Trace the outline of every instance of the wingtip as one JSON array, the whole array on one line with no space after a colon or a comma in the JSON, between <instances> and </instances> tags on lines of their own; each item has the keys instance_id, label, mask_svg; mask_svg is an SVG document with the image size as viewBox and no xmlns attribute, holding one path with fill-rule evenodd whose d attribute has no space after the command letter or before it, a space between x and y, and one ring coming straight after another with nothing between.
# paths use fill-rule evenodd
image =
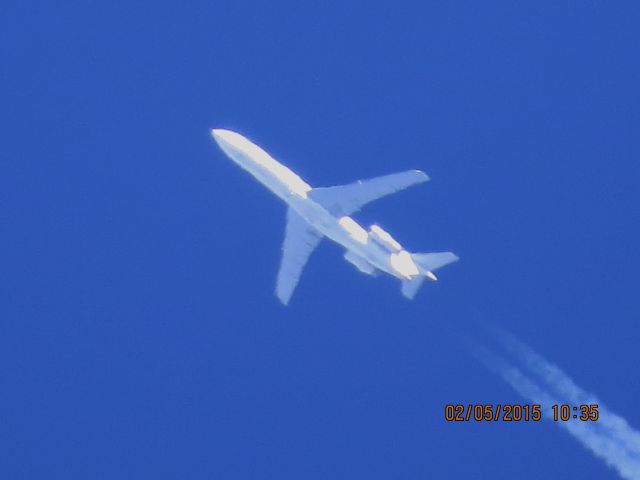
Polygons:
<instances>
[{"instance_id":1,"label":"wingtip","mask_svg":"<svg viewBox=\"0 0 640 480\"><path fill-rule=\"evenodd\" d=\"M275 295L278 299L280 303L284 306L288 306L290 300L290 296L288 297L282 292L281 292L277 290L275 291Z\"/></svg>"},{"instance_id":2,"label":"wingtip","mask_svg":"<svg viewBox=\"0 0 640 480\"><path fill-rule=\"evenodd\" d=\"M423 182L429 181L430 179L430 178L424 171L417 169L415 169L414 172L421 180Z\"/></svg>"}]
</instances>

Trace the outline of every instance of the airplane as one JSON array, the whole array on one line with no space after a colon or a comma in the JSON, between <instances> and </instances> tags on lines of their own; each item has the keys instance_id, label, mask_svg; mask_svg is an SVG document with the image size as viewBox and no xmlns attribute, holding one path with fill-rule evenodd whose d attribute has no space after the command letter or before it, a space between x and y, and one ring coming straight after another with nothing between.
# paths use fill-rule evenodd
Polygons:
<instances>
[{"instance_id":1,"label":"airplane","mask_svg":"<svg viewBox=\"0 0 640 480\"><path fill-rule=\"evenodd\" d=\"M282 304L287 305L297 285L306 262L323 237L327 237L345 248L344 258L361 272L370 275L384 272L402 281L401 290L404 297L413 299L425 279L438 280L433 271L458 260L453 252L421 253L409 253L387 232L377 225L372 225L368 232L350 216L369 202L430 179L426 174L418 170L412 170L339 186L313 188L295 173L270 156L267 152L237 132L223 129L212 129L211 134L223 152L242 168L247 171L288 205L286 229L275 293Z\"/></svg>"}]
</instances>

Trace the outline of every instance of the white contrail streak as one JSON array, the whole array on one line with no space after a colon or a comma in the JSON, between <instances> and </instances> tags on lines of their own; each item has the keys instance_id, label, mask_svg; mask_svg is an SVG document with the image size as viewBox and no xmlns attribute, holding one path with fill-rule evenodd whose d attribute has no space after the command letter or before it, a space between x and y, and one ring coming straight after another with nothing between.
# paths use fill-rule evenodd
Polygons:
<instances>
[{"instance_id":1,"label":"white contrail streak","mask_svg":"<svg viewBox=\"0 0 640 480\"><path fill-rule=\"evenodd\" d=\"M506 332L498 331L497 335L503 345L521 361L532 373L540 378L568 402L574 405L587 404L598 404L601 411L600 418L594 425L606 431L613 436L631 451L640 457L640 433L633 429L625 419L607 409L599 399L581 388L566 374L558 367L548 362L530 347Z\"/></svg>"},{"instance_id":2,"label":"white contrail streak","mask_svg":"<svg viewBox=\"0 0 640 480\"><path fill-rule=\"evenodd\" d=\"M572 419L566 422L560 421L556 424L565 429L597 457L602 459L624 479L633 480L640 480L640 433L633 429L625 419L607 409L595 396L588 393L575 384L562 370L550 363L525 344L506 332L496 331L497 337L507 351L513 355L533 377L531 377L501 357L482 347L475 348L475 353L489 368L497 373L521 395L531 401L543 405L545 419L552 418L551 405L558 404L567 404L574 406L585 404L598 404L600 416L596 422L585 422Z\"/></svg>"}]
</instances>

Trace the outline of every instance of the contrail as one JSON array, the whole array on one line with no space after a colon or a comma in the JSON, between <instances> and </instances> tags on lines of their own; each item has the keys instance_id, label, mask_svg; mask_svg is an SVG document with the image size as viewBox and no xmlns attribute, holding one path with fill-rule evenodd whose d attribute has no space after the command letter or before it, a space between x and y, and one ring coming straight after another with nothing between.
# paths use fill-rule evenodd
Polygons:
<instances>
[{"instance_id":1,"label":"contrail","mask_svg":"<svg viewBox=\"0 0 640 480\"><path fill-rule=\"evenodd\" d=\"M585 422L573 419L556 423L574 437L597 457L602 459L624 479L633 480L640 480L640 433L633 429L625 419L606 408L598 398L582 389L561 369L547 361L530 347L506 332L499 330L494 330L495 336L508 353L512 355L523 368L519 368L500 356L483 347L474 347L474 353L488 367L499 375L521 395L530 401L542 405L544 410L543 415L547 419L552 418L551 405L563 404L577 406L583 404L597 404L599 408L599 420Z\"/></svg>"},{"instance_id":2,"label":"contrail","mask_svg":"<svg viewBox=\"0 0 640 480\"><path fill-rule=\"evenodd\" d=\"M586 404L598 404L601 411L599 420L594 424L608 432L616 438L627 448L640 456L640 433L633 429L625 419L607 409L598 398L579 387L569 376L556 366L548 362L531 348L507 332L498 330L496 335L505 348L519 359L532 373L540 378L551 388L564 398L567 402L575 405Z\"/></svg>"}]
</instances>

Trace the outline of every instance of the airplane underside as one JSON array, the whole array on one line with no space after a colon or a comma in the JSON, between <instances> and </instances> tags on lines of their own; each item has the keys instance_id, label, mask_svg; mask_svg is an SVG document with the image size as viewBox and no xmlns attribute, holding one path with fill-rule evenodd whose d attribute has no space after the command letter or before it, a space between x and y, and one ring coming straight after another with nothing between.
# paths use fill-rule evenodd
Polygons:
<instances>
[{"instance_id":1,"label":"airplane underside","mask_svg":"<svg viewBox=\"0 0 640 480\"><path fill-rule=\"evenodd\" d=\"M276 284L276 295L284 305L288 304L295 290L307 261L322 239L326 237L346 248L344 258L361 272L370 275L383 272L402 280L401 294L410 299L416 295L425 278L436 280L433 271L457 260L457 256L450 252L418 254L408 252L386 231L374 224L367 231L350 216L369 203L375 200L428 180L428 176L417 169L338 186L313 188L292 171L273 158L265 151L238 133L227 130L216 129L211 132L219 146L231 159L288 204L287 219L282 257Z\"/></svg>"}]
</instances>

